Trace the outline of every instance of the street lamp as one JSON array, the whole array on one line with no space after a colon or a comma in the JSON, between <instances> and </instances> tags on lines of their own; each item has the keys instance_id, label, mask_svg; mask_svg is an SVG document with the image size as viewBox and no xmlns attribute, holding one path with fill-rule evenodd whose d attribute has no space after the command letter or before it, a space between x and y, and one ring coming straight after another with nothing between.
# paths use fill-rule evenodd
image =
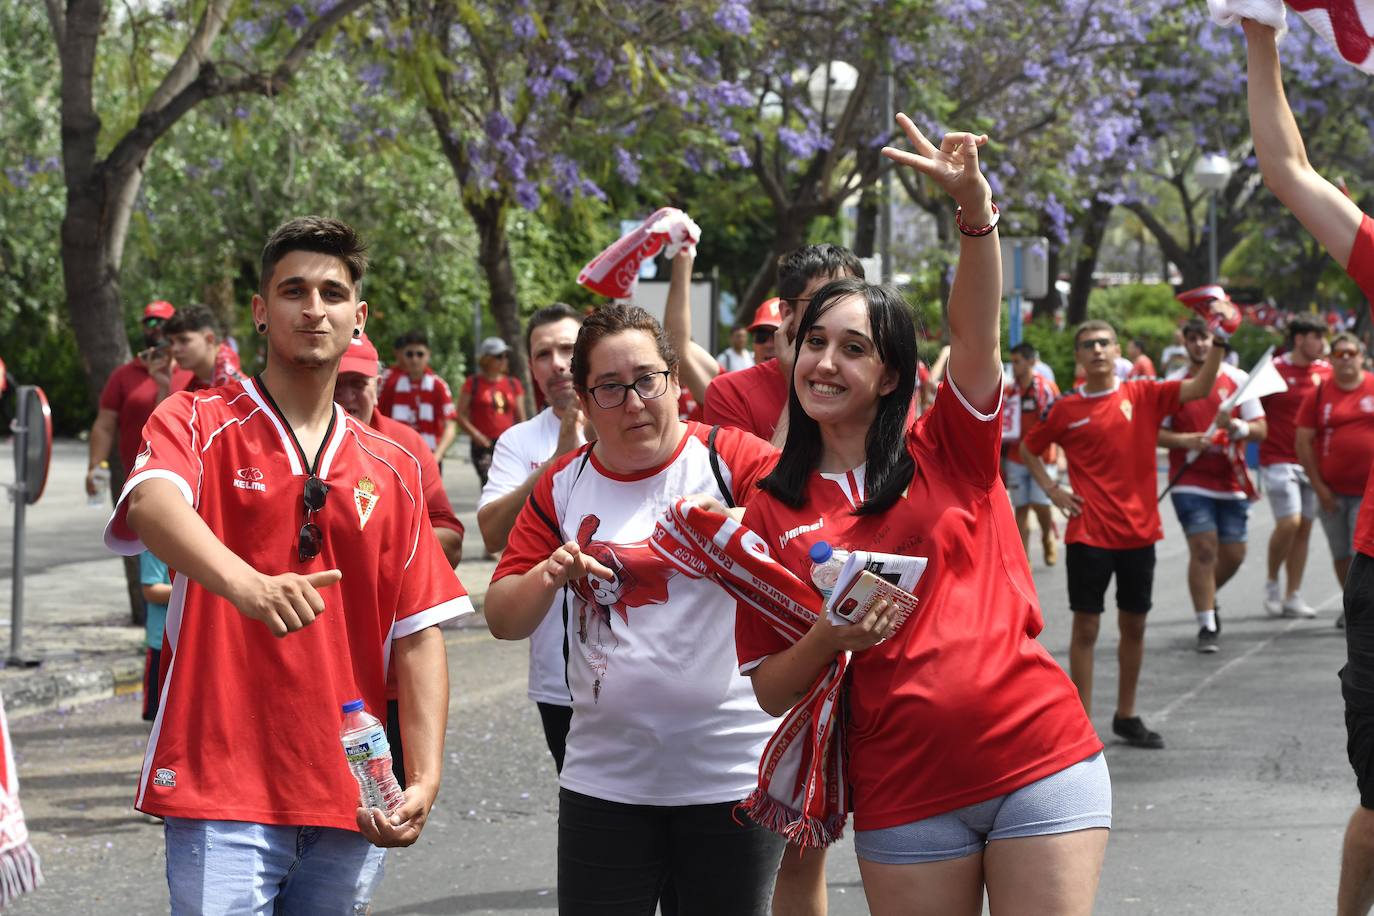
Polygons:
<instances>
[{"instance_id":1,"label":"street lamp","mask_svg":"<svg viewBox=\"0 0 1374 916\"><path fill-rule=\"evenodd\" d=\"M1213 283L1218 282L1217 204L1218 195L1226 186L1233 172L1233 166L1223 153L1206 153L1199 158L1194 167L1194 176L1200 187L1209 193L1209 280Z\"/></svg>"}]
</instances>

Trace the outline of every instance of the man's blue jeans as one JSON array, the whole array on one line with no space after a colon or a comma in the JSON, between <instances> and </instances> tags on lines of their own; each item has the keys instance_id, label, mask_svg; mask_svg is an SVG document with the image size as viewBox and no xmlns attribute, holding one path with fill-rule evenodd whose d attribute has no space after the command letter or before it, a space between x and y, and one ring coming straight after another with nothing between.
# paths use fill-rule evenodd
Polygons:
<instances>
[{"instance_id":1,"label":"man's blue jeans","mask_svg":"<svg viewBox=\"0 0 1374 916\"><path fill-rule=\"evenodd\" d=\"M173 916L248 914L271 916L365 914L383 873L384 850L373 846L360 833L335 828L281 826L239 822L167 818L165 824L167 871Z\"/></svg>"}]
</instances>

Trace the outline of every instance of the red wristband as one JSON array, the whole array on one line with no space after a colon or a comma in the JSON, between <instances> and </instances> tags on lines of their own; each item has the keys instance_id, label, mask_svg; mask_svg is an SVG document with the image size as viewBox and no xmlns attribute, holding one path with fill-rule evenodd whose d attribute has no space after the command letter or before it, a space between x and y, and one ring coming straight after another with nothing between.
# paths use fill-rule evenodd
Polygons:
<instances>
[{"instance_id":1,"label":"red wristband","mask_svg":"<svg viewBox=\"0 0 1374 916\"><path fill-rule=\"evenodd\" d=\"M966 225L962 218L962 207L955 208L956 226L961 234L970 237L978 238L990 234L999 222L1000 212L995 202L990 202L992 214L991 220L985 226L973 228Z\"/></svg>"}]
</instances>

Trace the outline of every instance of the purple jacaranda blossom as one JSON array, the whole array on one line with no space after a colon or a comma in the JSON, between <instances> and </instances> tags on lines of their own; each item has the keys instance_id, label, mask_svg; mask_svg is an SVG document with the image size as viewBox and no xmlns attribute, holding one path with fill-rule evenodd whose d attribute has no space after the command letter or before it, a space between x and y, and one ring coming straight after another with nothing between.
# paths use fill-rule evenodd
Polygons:
<instances>
[{"instance_id":1,"label":"purple jacaranda blossom","mask_svg":"<svg viewBox=\"0 0 1374 916\"><path fill-rule=\"evenodd\" d=\"M641 170L637 157L617 145L614 150L617 174L628 184L637 186L641 177Z\"/></svg>"},{"instance_id":2,"label":"purple jacaranda blossom","mask_svg":"<svg viewBox=\"0 0 1374 916\"><path fill-rule=\"evenodd\" d=\"M292 28L298 30L304 29L308 25L309 19L307 14L301 4L297 3L291 6L286 12L284 18L287 24Z\"/></svg>"},{"instance_id":3,"label":"purple jacaranda blossom","mask_svg":"<svg viewBox=\"0 0 1374 916\"><path fill-rule=\"evenodd\" d=\"M527 14L513 18L511 25L512 31L516 37L526 41L532 41L538 34L538 29L532 17Z\"/></svg>"},{"instance_id":4,"label":"purple jacaranda blossom","mask_svg":"<svg viewBox=\"0 0 1374 916\"><path fill-rule=\"evenodd\" d=\"M727 32L741 36L748 36L751 31L751 16L748 6L738 0L724 0L718 8L713 17L715 24Z\"/></svg>"},{"instance_id":5,"label":"purple jacaranda blossom","mask_svg":"<svg viewBox=\"0 0 1374 916\"><path fill-rule=\"evenodd\" d=\"M541 197L537 186L533 182L521 181L515 185L514 192L516 203L524 209L530 211L536 211L541 204Z\"/></svg>"},{"instance_id":6,"label":"purple jacaranda blossom","mask_svg":"<svg viewBox=\"0 0 1374 916\"><path fill-rule=\"evenodd\" d=\"M492 111L486 116L484 127L488 137L495 141L502 140L514 132L514 125L506 115L498 111Z\"/></svg>"}]
</instances>

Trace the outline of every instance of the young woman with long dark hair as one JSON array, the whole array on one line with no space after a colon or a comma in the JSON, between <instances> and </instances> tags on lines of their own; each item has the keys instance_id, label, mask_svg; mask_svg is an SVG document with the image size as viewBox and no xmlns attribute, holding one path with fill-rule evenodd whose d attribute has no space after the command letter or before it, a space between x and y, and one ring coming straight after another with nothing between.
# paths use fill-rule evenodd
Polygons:
<instances>
[{"instance_id":1,"label":"young woman with long dark hair","mask_svg":"<svg viewBox=\"0 0 1374 916\"><path fill-rule=\"evenodd\" d=\"M892 609L881 609L859 624L836 627L823 618L792 646L753 614L737 614L737 652L763 709L779 716L799 700L839 651L852 651L845 737L858 855L869 907L875 914L978 914L985 888L993 912L1090 913L1110 827L1110 783L1100 744L1067 676L1035 638L1043 625L1026 558L999 471L1001 368L999 341L1001 269L991 192L978 167L978 149L987 137L949 133L937 149L900 114L899 118L916 154L885 149L886 155L929 176L959 204L960 258L949 307L951 346L947 374L931 409L910 425L908 413L917 378L915 331L909 307L894 289L846 279L829 284L810 302L797 333L786 445L744 518L784 565L805 578L809 569L808 549L816 543L926 557L929 564L915 591L920 606L898 631Z\"/></svg>"}]
</instances>

